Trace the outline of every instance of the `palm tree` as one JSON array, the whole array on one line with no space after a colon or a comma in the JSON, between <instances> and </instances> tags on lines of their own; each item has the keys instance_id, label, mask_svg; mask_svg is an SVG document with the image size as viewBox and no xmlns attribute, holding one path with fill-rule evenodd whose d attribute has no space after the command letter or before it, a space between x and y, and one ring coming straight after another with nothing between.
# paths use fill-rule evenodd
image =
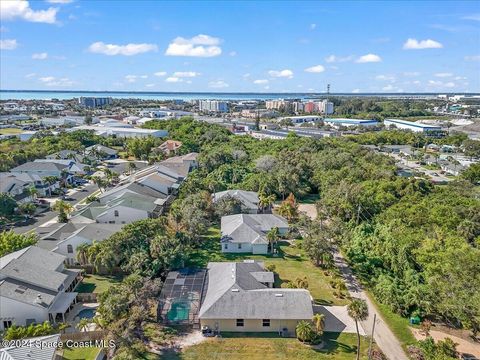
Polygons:
<instances>
[{"instance_id":1,"label":"palm tree","mask_svg":"<svg viewBox=\"0 0 480 360\"><path fill-rule=\"evenodd\" d=\"M30 187L26 189L27 193L31 198L33 200L37 197L38 193L38 190L33 186Z\"/></svg>"},{"instance_id":2,"label":"palm tree","mask_svg":"<svg viewBox=\"0 0 480 360\"><path fill-rule=\"evenodd\" d=\"M274 247L278 239L279 235L279 231L278 227L272 227L274 228L270 229L266 235L266 237L269 243L270 250L273 254Z\"/></svg>"},{"instance_id":3,"label":"palm tree","mask_svg":"<svg viewBox=\"0 0 480 360\"><path fill-rule=\"evenodd\" d=\"M270 210L272 205L276 199L276 197L274 194L268 195L262 193L262 194L259 195L259 205L263 213L266 209Z\"/></svg>"},{"instance_id":4,"label":"palm tree","mask_svg":"<svg viewBox=\"0 0 480 360\"><path fill-rule=\"evenodd\" d=\"M88 329L89 323L90 325L90 320L86 318L81 318L76 326L77 329L81 331L85 331L85 333Z\"/></svg>"},{"instance_id":5,"label":"palm tree","mask_svg":"<svg viewBox=\"0 0 480 360\"><path fill-rule=\"evenodd\" d=\"M129 162L128 165L128 169L129 173L133 173L137 167L135 163L132 161L133 162Z\"/></svg>"},{"instance_id":6,"label":"palm tree","mask_svg":"<svg viewBox=\"0 0 480 360\"><path fill-rule=\"evenodd\" d=\"M323 314L318 313L313 316L313 321L317 335L321 336L323 333L325 325L325 315Z\"/></svg>"},{"instance_id":7,"label":"palm tree","mask_svg":"<svg viewBox=\"0 0 480 360\"><path fill-rule=\"evenodd\" d=\"M368 315L368 306L365 301L361 299L355 298L348 306L347 308L349 316L353 318L355 321L357 336L357 349L356 360L360 360L360 337L358 325L358 321L362 321L367 319Z\"/></svg>"},{"instance_id":8,"label":"palm tree","mask_svg":"<svg viewBox=\"0 0 480 360\"><path fill-rule=\"evenodd\" d=\"M303 342L307 341L307 342L312 340L314 335L314 331L312 327L312 324L308 321L302 320L297 324L296 329L296 335L299 340Z\"/></svg>"},{"instance_id":9,"label":"palm tree","mask_svg":"<svg viewBox=\"0 0 480 360\"><path fill-rule=\"evenodd\" d=\"M82 265L86 265L88 261L88 249L90 246L91 245L87 243L83 243L79 245L78 245L76 249L76 258L78 262Z\"/></svg>"},{"instance_id":10,"label":"palm tree","mask_svg":"<svg viewBox=\"0 0 480 360\"><path fill-rule=\"evenodd\" d=\"M73 206L66 202L62 200L57 200L53 206L52 207L53 211L58 211L58 217L59 221L64 223L68 222L68 214L72 212L74 210Z\"/></svg>"}]
</instances>

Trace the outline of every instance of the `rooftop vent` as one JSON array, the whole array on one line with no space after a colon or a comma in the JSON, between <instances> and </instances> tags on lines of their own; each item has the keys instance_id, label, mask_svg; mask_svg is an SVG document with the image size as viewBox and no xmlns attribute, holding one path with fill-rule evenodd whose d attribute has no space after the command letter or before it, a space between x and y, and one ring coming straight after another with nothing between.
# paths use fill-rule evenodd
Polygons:
<instances>
[{"instance_id":1,"label":"rooftop vent","mask_svg":"<svg viewBox=\"0 0 480 360\"><path fill-rule=\"evenodd\" d=\"M283 297L283 294L281 293L277 293L276 292L275 297Z\"/></svg>"},{"instance_id":2,"label":"rooftop vent","mask_svg":"<svg viewBox=\"0 0 480 360\"><path fill-rule=\"evenodd\" d=\"M252 259L246 259L242 261L245 263L253 263L256 261Z\"/></svg>"},{"instance_id":3,"label":"rooftop vent","mask_svg":"<svg viewBox=\"0 0 480 360\"><path fill-rule=\"evenodd\" d=\"M234 288L230 291L235 292L239 292L239 289Z\"/></svg>"}]
</instances>

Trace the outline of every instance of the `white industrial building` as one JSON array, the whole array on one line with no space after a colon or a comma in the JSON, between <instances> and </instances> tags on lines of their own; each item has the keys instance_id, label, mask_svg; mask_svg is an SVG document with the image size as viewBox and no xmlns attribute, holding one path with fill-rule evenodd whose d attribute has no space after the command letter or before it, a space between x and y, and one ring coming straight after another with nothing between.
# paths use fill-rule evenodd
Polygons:
<instances>
[{"instance_id":1,"label":"white industrial building","mask_svg":"<svg viewBox=\"0 0 480 360\"><path fill-rule=\"evenodd\" d=\"M199 103L199 109L200 111L209 112L227 112L228 110L228 102L224 101L214 100L200 100Z\"/></svg>"},{"instance_id":2,"label":"white industrial building","mask_svg":"<svg viewBox=\"0 0 480 360\"><path fill-rule=\"evenodd\" d=\"M164 137L168 136L168 130L158 130L150 129L134 128L112 127L105 126L83 125L71 129L72 131L81 130L94 130L96 135L105 136L114 135L118 137L146 137L150 136L157 137Z\"/></svg>"},{"instance_id":3,"label":"white industrial building","mask_svg":"<svg viewBox=\"0 0 480 360\"><path fill-rule=\"evenodd\" d=\"M409 130L415 132L420 132L428 134L434 134L436 135L442 132L442 128L439 126L432 125L413 122L404 120L394 119L385 119L384 122L385 127L393 126L399 129L405 130Z\"/></svg>"},{"instance_id":4,"label":"white industrial building","mask_svg":"<svg viewBox=\"0 0 480 360\"><path fill-rule=\"evenodd\" d=\"M376 126L380 123L376 120L368 119L358 119L336 118L325 118L324 123L331 126L335 128L344 127L368 126Z\"/></svg>"},{"instance_id":5,"label":"white industrial building","mask_svg":"<svg viewBox=\"0 0 480 360\"><path fill-rule=\"evenodd\" d=\"M279 121L284 120L289 120L294 124L301 124L311 122L316 122L321 120L323 119L319 116L311 115L306 115L302 116L295 116L280 118Z\"/></svg>"}]
</instances>

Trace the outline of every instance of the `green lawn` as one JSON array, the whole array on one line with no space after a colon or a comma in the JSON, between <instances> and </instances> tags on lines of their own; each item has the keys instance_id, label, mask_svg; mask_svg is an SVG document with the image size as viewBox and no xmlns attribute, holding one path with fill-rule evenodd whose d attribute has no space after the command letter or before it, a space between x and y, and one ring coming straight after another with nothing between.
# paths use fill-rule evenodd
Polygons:
<instances>
[{"instance_id":1,"label":"green lawn","mask_svg":"<svg viewBox=\"0 0 480 360\"><path fill-rule=\"evenodd\" d=\"M67 348L65 349L63 354L63 358L67 360L94 360L96 356L100 350L100 348L96 347L86 347L82 348L78 347L79 348Z\"/></svg>"},{"instance_id":2,"label":"green lawn","mask_svg":"<svg viewBox=\"0 0 480 360\"><path fill-rule=\"evenodd\" d=\"M324 305L345 305L349 303L348 299L342 298L338 298L333 295L333 289L329 283L333 278L331 275L327 276L322 269L315 267L305 255L304 251L298 247L292 246L285 242L280 243L278 258L271 255L233 254L222 254L219 241L220 235L220 231L214 228L210 228L208 234L203 238L201 247L197 250L195 255L189 265L192 266L204 267L210 261L240 261L244 259L253 259L265 262L267 266L271 264L275 265L275 271L277 274L275 282L276 287L284 287L286 282L295 280L297 277L301 278L306 277L309 285L309 290L316 303Z\"/></svg>"},{"instance_id":3,"label":"green lawn","mask_svg":"<svg viewBox=\"0 0 480 360\"><path fill-rule=\"evenodd\" d=\"M296 339L273 337L269 334L264 335L258 334L249 334L245 337L238 333L233 337L212 338L207 340L200 344L186 348L183 352L177 355L172 355L165 358L172 359L194 360L207 359L227 359L231 360L240 359L256 360L254 359L269 360L279 359L292 360L324 359L333 360L350 360L355 358L356 346L356 334L325 333L323 337L326 344L323 349L319 350L312 349L310 346L303 344ZM368 344L366 339L362 339L362 359L367 359Z\"/></svg>"},{"instance_id":4,"label":"green lawn","mask_svg":"<svg viewBox=\"0 0 480 360\"><path fill-rule=\"evenodd\" d=\"M23 130L18 128L0 128L0 134L3 135L11 135L18 134L23 132Z\"/></svg>"},{"instance_id":5,"label":"green lawn","mask_svg":"<svg viewBox=\"0 0 480 360\"><path fill-rule=\"evenodd\" d=\"M105 291L114 284L121 282L122 277L118 276L96 275L90 275L86 274L81 284L79 284L76 291L82 293L101 293Z\"/></svg>"}]
</instances>

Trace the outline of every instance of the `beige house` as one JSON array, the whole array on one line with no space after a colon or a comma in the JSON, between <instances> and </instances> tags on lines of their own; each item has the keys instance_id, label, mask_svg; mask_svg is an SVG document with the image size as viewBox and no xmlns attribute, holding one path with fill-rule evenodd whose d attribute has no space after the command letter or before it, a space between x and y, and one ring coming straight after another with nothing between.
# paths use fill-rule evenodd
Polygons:
<instances>
[{"instance_id":1,"label":"beige house","mask_svg":"<svg viewBox=\"0 0 480 360\"><path fill-rule=\"evenodd\" d=\"M313 316L312 299L308 290L300 289L293 289L273 288L274 280L274 273L264 270L263 263L251 261L246 261L241 263L231 262L209 263L207 274L207 290L198 316L202 327L218 332L226 331L231 332L276 332L284 336L294 336L296 326L300 320L311 320Z\"/></svg>"}]
</instances>

